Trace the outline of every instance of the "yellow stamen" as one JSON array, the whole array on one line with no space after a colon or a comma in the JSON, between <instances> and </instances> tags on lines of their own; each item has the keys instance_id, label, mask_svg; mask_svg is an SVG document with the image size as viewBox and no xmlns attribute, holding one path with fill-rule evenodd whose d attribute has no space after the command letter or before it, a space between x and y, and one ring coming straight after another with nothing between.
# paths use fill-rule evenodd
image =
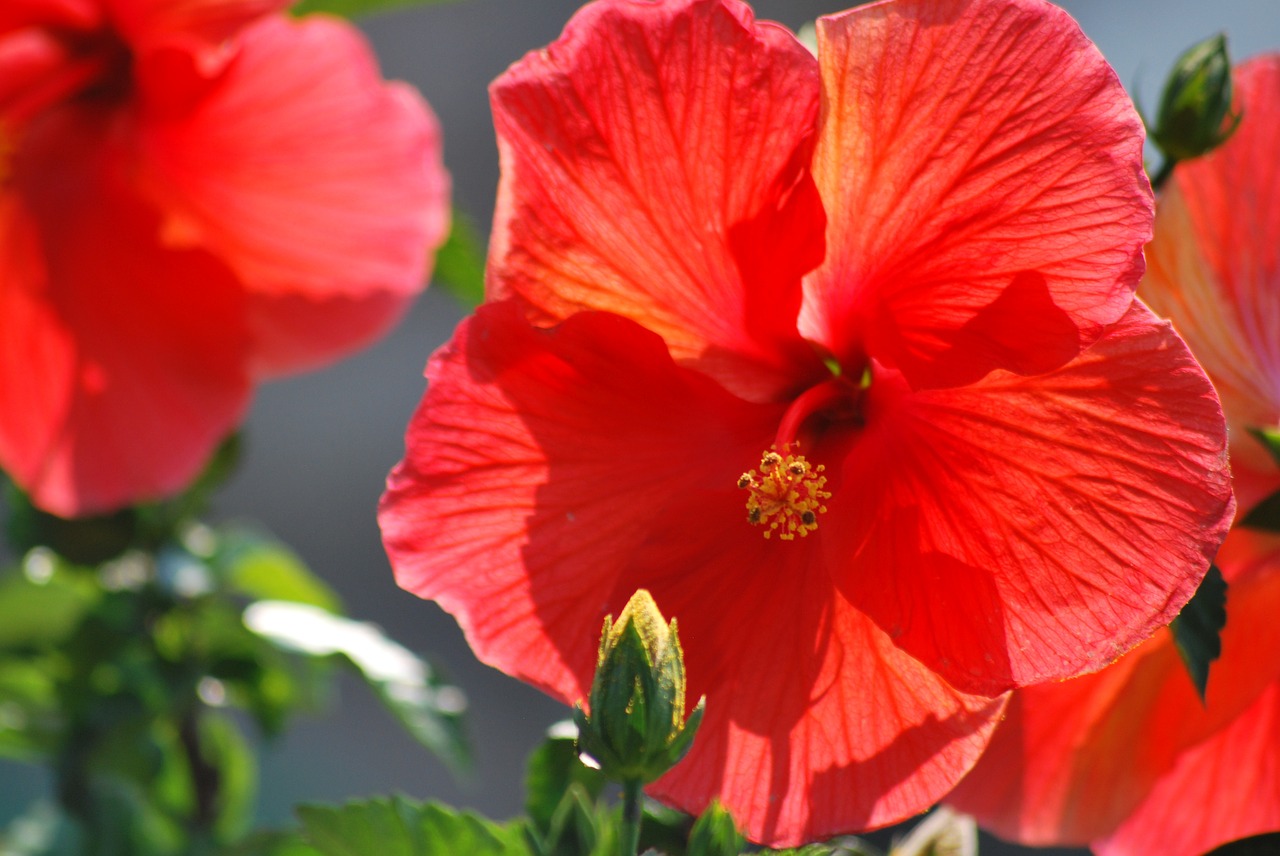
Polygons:
<instances>
[{"instance_id":1,"label":"yellow stamen","mask_svg":"<svg viewBox=\"0 0 1280 856\"><path fill-rule=\"evenodd\" d=\"M822 489L826 483L823 465L811 466L802 455L779 454L775 448L763 454L757 473L746 472L737 480L738 487L750 491L746 505L749 524L766 526L763 533L767 540L776 530L781 540L793 540L798 533L802 538L817 528L817 515L828 510L821 502L832 494Z\"/></svg>"}]
</instances>

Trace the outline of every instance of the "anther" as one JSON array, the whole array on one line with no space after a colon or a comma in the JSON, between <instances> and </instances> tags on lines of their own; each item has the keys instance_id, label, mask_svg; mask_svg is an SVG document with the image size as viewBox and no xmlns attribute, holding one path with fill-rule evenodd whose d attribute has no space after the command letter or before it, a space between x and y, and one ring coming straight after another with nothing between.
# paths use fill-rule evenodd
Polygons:
<instances>
[{"instance_id":1,"label":"anther","mask_svg":"<svg viewBox=\"0 0 1280 856\"><path fill-rule=\"evenodd\" d=\"M827 510L822 501L832 495L823 489L826 483L822 465L812 467L802 455L779 454L776 449L763 453L758 469L760 478L754 473L744 473L737 482L739 488L750 490L747 502L748 522L753 525L765 524L764 537L769 539L776 530L781 540L793 540L798 533L802 538L817 528L817 515Z\"/></svg>"}]
</instances>

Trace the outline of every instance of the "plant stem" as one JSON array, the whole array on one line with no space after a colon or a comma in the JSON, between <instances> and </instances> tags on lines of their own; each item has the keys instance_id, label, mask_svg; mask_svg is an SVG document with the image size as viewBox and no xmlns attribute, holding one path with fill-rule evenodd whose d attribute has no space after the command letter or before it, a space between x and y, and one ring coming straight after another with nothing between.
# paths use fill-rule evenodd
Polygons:
<instances>
[{"instance_id":1,"label":"plant stem","mask_svg":"<svg viewBox=\"0 0 1280 856\"><path fill-rule=\"evenodd\" d=\"M201 749L200 732L200 703L198 699L179 719L179 734L189 766L195 801L191 816L188 820L188 826L194 838L208 834L212 829L217 818L221 781L220 770L206 759Z\"/></svg>"},{"instance_id":2,"label":"plant stem","mask_svg":"<svg viewBox=\"0 0 1280 856\"><path fill-rule=\"evenodd\" d=\"M639 843L641 819L641 799L642 787L640 779L630 779L623 783L622 833L621 840L621 856L637 856Z\"/></svg>"},{"instance_id":3,"label":"plant stem","mask_svg":"<svg viewBox=\"0 0 1280 856\"><path fill-rule=\"evenodd\" d=\"M1158 192L1161 190L1171 176L1174 168L1177 162L1173 157L1165 156L1161 165L1151 180L1153 191Z\"/></svg>"}]
</instances>

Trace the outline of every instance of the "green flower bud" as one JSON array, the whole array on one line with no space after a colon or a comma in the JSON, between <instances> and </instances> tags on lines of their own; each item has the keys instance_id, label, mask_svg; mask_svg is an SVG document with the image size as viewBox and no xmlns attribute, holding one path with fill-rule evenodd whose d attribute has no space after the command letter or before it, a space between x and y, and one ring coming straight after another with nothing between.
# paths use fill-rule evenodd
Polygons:
<instances>
[{"instance_id":1,"label":"green flower bud","mask_svg":"<svg viewBox=\"0 0 1280 856\"><path fill-rule=\"evenodd\" d=\"M575 708L579 752L597 762L605 775L616 781L652 782L672 767L688 752L705 706L702 699L685 722L686 685L683 658L674 619L668 626L648 591L638 590L628 602L616 622L606 617L601 637L597 668L589 696L591 714L587 714L579 703Z\"/></svg>"},{"instance_id":2,"label":"green flower bud","mask_svg":"<svg viewBox=\"0 0 1280 856\"><path fill-rule=\"evenodd\" d=\"M1152 138L1166 157L1174 161L1185 160L1203 155L1225 142L1238 125L1242 115L1232 110L1232 84L1231 65L1224 35L1218 34L1192 47L1178 59L1165 85Z\"/></svg>"}]
</instances>

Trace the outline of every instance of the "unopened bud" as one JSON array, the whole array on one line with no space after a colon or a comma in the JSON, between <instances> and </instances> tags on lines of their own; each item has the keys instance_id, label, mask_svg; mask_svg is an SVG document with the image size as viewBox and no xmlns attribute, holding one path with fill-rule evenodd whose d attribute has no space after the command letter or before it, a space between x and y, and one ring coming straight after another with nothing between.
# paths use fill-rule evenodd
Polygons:
<instances>
[{"instance_id":1,"label":"unopened bud","mask_svg":"<svg viewBox=\"0 0 1280 856\"><path fill-rule=\"evenodd\" d=\"M1241 114L1232 110L1233 95L1231 67L1224 35L1218 34L1192 47L1178 59L1165 85L1152 138L1166 157L1176 162L1203 155L1225 142L1240 122Z\"/></svg>"},{"instance_id":2,"label":"unopened bud","mask_svg":"<svg viewBox=\"0 0 1280 856\"><path fill-rule=\"evenodd\" d=\"M579 753L592 757L607 777L616 781L654 781L677 763L689 750L704 708L702 699L685 721L686 684L683 659L674 619L668 626L648 591L638 590L627 603L617 621L606 618L601 638L597 668L589 696L591 714L587 714L579 703L574 712L579 732Z\"/></svg>"}]
</instances>

